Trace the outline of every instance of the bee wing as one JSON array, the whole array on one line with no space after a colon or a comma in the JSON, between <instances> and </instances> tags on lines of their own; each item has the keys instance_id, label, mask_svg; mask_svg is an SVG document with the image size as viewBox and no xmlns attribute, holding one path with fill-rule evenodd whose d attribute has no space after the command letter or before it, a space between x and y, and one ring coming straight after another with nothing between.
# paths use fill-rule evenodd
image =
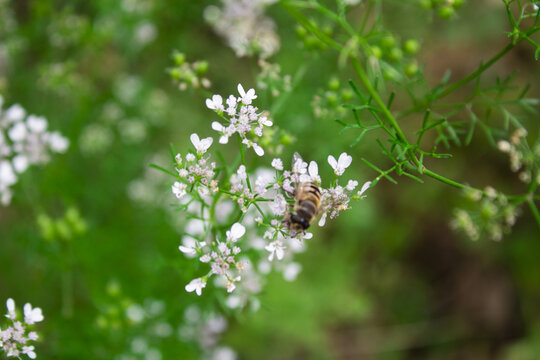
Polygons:
<instances>
[{"instance_id":1,"label":"bee wing","mask_svg":"<svg viewBox=\"0 0 540 360\"><path fill-rule=\"evenodd\" d=\"M297 174L297 167L298 161L304 162L303 161L303 160L299 153L297 152L296 151L293 155L292 159L292 163L291 165L293 173Z\"/></svg>"},{"instance_id":2,"label":"bee wing","mask_svg":"<svg viewBox=\"0 0 540 360\"><path fill-rule=\"evenodd\" d=\"M294 181L295 185L295 189L293 195L293 196L297 197L299 192L299 186L300 184L299 179L300 175L298 172L298 167L303 161L303 160L299 153L297 151L293 154L291 167L292 173L292 178Z\"/></svg>"}]
</instances>

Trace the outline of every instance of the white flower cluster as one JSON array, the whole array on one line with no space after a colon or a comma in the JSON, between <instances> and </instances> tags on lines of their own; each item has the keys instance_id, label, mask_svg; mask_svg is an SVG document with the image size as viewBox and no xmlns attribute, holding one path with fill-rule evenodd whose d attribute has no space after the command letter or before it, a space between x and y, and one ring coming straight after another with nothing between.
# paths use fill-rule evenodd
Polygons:
<instances>
[{"instance_id":1,"label":"white flower cluster","mask_svg":"<svg viewBox=\"0 0 540 360\"><path fill-rule=\"evenodd\" d=\"M276 25L272 19L264 15L264 11L267 6L277 1L275 0L222 0L224 6L221 9L216 6L210 6L206 8L204 14L205 18L214 28L219 35L225 38L229 46L234 50L235 54L239 57L248 55L259 54L261 58L268 58L279 50L280 44L280 39L276 32Z\"/></svg>"},{"instance_id":2,"label":"white flower cluster","mask_svg":"<svg viewBox=\"0 0 540 360\"><path fill-rule=\"evenodd\" d=\"M262 288L263 276L269 273L272 268L283 273L286 280L293 281L301 270L300 264L294 262L294 253L306 250L302 240L312 238L312 233L294 233L292 229L288 229L285 219L288 211L292 211L295 188L302 183L311 181L320 185L321 179L318 173L318 165L313 160L309 165L297 155L292 165L292 171L283 171L283 161L277 157L271 161L276 171L261 171L251 178L243 164L228 179L227 185L219 190L239 206L245 226L238 222L234 223L222 238L209 236L208 229L212 226L208 211L200 211L200 207L192 207L191 216L196 217L199 213L202 218L191 220L186 228L188 235L179 248L187 257L197 257L201 263L208 264L210 270L206 275L194 279L185 286L186 291L201 295L210 277L217 276L216 282L227 289L228 293L235 292L229 296L226 303L230 308L244 307L250 299L254 308L258 308L257 301L252 295L257 294ZM370 186L370 182L366 182L360 191L355 192L358 182L350 179L345 186L340 186L337 179L330 188L321 188L320 226L324 225L326 217L335 218L342 211L348 209L350 200L361 198L366 189ZM343 152L337 161L332 155L328 160L337 176L341 176L352 161L352 157ZM224 202L219 202L214 211L227 214L219 222L225 221L234 208L229 202L227 208L223 207ZM240 257L246 249L256 250L260 255L256 258ZM261 237L256 229L262 225L268 228ZM207 203L203 208L212 206Z\"/></svg>"},{"instance_id":3,"label":"white flower cluster","mask_svg":"<svg viewBox=\"0 0 540 360\"><path fill-rule=\"evenodd\" d=\"M195 304L186 309L184 316L184 324L179 329L179 336L182 341L190 341L197 342L204 354L203 358L211 360L235 360L237 357L236 353L229 347L219 345L219 341L223 332L227 329L228 325L227 320L222 315L211 313L203 313Z\"/></svg>"},{"instance_id":4,"label":"white flower cluster","mask_svg":"<svg viewBox=\"0 0 540 360\"><path fill-rule=\"evenodd\" d=\"M538 159L540 159L540 140L531 148L527 142L527 131L523 128L519 128L511 134L509 141L505 140L499 141L497 145L500 151L508 154L509 156L511 170L514 172L519 172L518 176L521 181L525 183L535 182L540 185L540 172Z\"/></svg>"},{"instance_id":5,"label":"white flower cluster","mask_svg":"<svg viewBox=\"0 0 540 360\"><path fill-rule=\"evenodd\" d=\"M43 320L42 310L39 308L33 308L31 304L27 303L23 306L24 318L23 322L17 320L17 315L14 300L10 298L6 301L6 305L8 312L5 316L13 323L4 330L0 329L0 348L8 358L12 357L20 359L20 355L25 355L32 359L36 359L35 349L33 345L29 345L30 341L34 341L38 339L38 335L36 332L32 331L27 332L27 327Z\"/></svg>"},{"instance_id":6,"label":"white flower cluster","mask_svg":"<svg viewBox=\"0 0 540 360\"><path fill-rule=\"evenodd\" d=\"M241 97L236 97L232 94L226 99L227 109L223 103L223 98L219 95L213 95L212 99L206 99L206 105L209 109L213 110L227 122L226 125L216 121L212 123L212 128L221 134L219 141L222 145L228 143L230 137L236 133L241 137L243 143L249 148L253 148L258 157L264 155L264 149L256 142L256 138L263 136L263 130L265 126L270 127L274 123L268 118L268 114L264 112L258 113L258 108L251 105L253 100L257 98L254 89L250 89L246 92L241 84L238 84L238 91Z\"/></svg>"},{"instance_id":7,"label":"white flower cluster","mask_svg":"<svg viewBox=\"0 0 540 360\"><path fill-rule=\"evenodd\" d=\"M270 162L273 169L261 168L253 172L247 167L243 154L245 148L253 148L257 155L264 156L264 150L252 138L262 137L264 128L273 124L264 113L259 113L252 103L257 97L254 89L245 90L240 83L238 89L239 97L230 94L224 105L222 96L218 95L206 100L206 106L218 114L226 123L212 122L212 128L220 133L219 143L224 144L235 134L239 135L240 164L217 166L209 161L207 153L214 140L210 137L201 139L196 133L189 137L197 153L187 153L184 160L179 153L174 162L177 174L171 189L188 218L179 250L188 258L197 258L203 273L185 284L185 290L201 296L211 279L215 286L225 288L228 294L225 303L230 309L243 308L249 303L254 311L260 307L256 296L262 289L267 274L273 270L281 272L287 281L293 281L301 270L300 264L294 262L295 254L306 249L304 240L312 238L313 234L292 229L290 218L297 201L297 190L307 182L313 182L321 189L320 205L312 218L321 217L318 225L323 226L328 217L332 219L348 208L351 200L360 199L372 183L366 182L358 192L358 181L350 180L345 184L339 185L340 178L352 163L352 157L344 152L337 158L329 156L328 161L336 176L327 188L323 188L316 161L307 163L296 153L290 170L285 170L282 159L275 158ZM310 222L314 219L303 219Z\"/></svg>"},{"instance_id":8,"label":"white flower cluster","mask_svg":"<svg viewBox=\"0 0 540 360\"><path fill-rule=\"evenodd\" d=\"M56 131L52 132L47 131L47 121L44 117L40 117L33 115L27 115L25 110L18 104L13 105L4 111L1 110L3 99L0 95L0 201L4 206L9 205L13 194L11 187L18 181L18 176L22 173L30 166L36 164L46 164L50 159L50 153L64 153L67 149L69 145L69 140Z\"/></svg>"},{"instance_id":9,"label":"white flower cluster","mask_svg":"<svg viewBox=\"0 0 540 360\"><path fill-rule=\"evenodd\" d=\"M217 184L217 180L213 180L215 174L214 170L216 166L215 162L209 162L209 157L203 156L211 145L213 141L211 137L200 140L197 134L192 134L190 138L196 150L197 154L189 153L185 156L185 162L182 158L181 154L177 154L175 158L177 167L176 168L181 181L176 181L172 186L172 192L178 199L182 199L187 193L188 186L196 189L201 196L207 195L210 191L214 193L218 191Z\"/></svg>"}]
</instances>

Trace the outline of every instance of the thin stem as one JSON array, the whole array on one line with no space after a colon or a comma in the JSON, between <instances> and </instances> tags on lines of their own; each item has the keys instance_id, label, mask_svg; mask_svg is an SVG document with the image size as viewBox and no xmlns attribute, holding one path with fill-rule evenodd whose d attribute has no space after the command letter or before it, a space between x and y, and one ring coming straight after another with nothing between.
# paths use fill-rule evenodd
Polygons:
<instances>
[{"instance_id":1,"label":"thin stem","mask_svg":"<svg viewBox=\"0 0 540 360\"><path fill-rule=\"evenodd\" d=\"M539 227L540 227L540 212L537 207L534 201L532 196L527 197L527 201L531 210Z\"/></svg>"},{"instance_id":2,"label":"thin stem","mask_svg":"<svg viewBox=\"0 0 540 360\"><path fill-rule=\"evenodd\" d=\"M244 146L242 143L241 137L239 135L238 137L238 144L240 152L241 158L242 163L246 169L247 169L244 152ZM251 192L252 190L249 177L246 173L246 180L248 187L249 191Z\"/></svg>"}]
</instances>

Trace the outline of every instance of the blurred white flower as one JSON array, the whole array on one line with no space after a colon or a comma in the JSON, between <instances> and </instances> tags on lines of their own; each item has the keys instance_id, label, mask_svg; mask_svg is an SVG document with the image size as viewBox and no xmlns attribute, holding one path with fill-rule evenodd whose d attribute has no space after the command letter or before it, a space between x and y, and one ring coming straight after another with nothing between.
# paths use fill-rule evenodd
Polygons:
<instances>
[{"instance_id":1,"label":"blurred white flower","mask_svg":"<svg viewBox=\"0 0 540 360\"><path fill-rule=\"evenodd\" d=\"M69 140L58 132L54 132L50 134L49 140L49 144L51 148L54 152L63 153L66 151L69 145Z\"/></svg>"},{"instance_id":2,"label":"blurred white flower","mask_svg":"<svg viewBox=\"0 0 540 360\"><path fill-rule=\"evenodd\" d=\"M236 241L244 235L246 231L245 227L242 224L238 223L234 223L236 224L233 224L230 230L226 232L226 236L228 241L236 242Z\"/></svg>"},{"instance_id":3,"label":"blurred white flower","mask_svg":"<svg viewBox=\"0 0 540 360\"><path fill-rule=\"evenodd\" d=\"M282 160L278 158L274 158L271 163L271 166L277 170L282 171L283 169L283 165Z\"/></svg>"},{"instance_id":4,"label":"blurred white flower","mask_svg":"<svg viewBox=\"0 0 540 360\"><path fill-rule=\"evenodd\" d=\"M186 195L187 184L178 182L175 182L172 186L172 191L175 196L179 199Z\"/></svg>"},{"instance_id":5,"label":"blurred white flower","mask_svg":"<svg viewBox=\"0 0 540 360\"><path fill-rule=\"evenodd\" d=\"M206 287L206 281L205 281L201 278L195 278L197 279L193 279L190 283L185 286L185 290L188 292L193 292L194 290L199 297L202 293L202 289Z\"/></svg>"},{"instance_id":6,"label":"blurred white flower","mask_svg":"<svg viewBox=\"0 0 540 360\"><path fill-rule=\"evenodd\" d=\"M368 182L364 183L361 189L361 190L358 191L357 195L361 197L364 192L371 186L371 181L366 181ZM365 195L364 196L365 198Z\"/></svg>"},{"instance_id":7,"label":"blurred white flower","mask_svg":"<svg viewBox=\"0 0 540 360\"><path fill-rule=\"evenodd\" d=\"M15 309L15 303L13 299L9 298L6 302L6 308L7 306L8 314L7 313L6 317L12 320L15 320L16 316Z\"/></svg>"},{"instance_id":8,"label":"blurred white flower","mask_svg":"<svg viewBox=\"0 0 540 360\"><path fill-rule=\"evenodd\" d=\"M344 173L345 169L349 167L352 162L352 157L344 152L340 155L338 160L336 162L336 159L331 155L328 156L328 162L334 170L334 173L339 176L340 176Z\"/></svg>"},{"instance_id":9,"label":"blurred white flower","mask_svg":"<svg viewBox=\"0 0 540 360\"><path fill-rule=\"evenodd\" d=\"M47 127L47 122L45 118L44 117L40 117L33 115L29 115L26 121L27 126L29 130L35 133L41 133L45 131Z\"/></svg>"},{"instance_id":10,"label":"blurred white flower","mask_svg":"<svg viewBox=\"0 0 540 360\"><path fill-rule=\"evenodd\" d=\"M23 308L24 314L24 321L29 325L31 325L37 322L41 322L44 319L41 308L32 308L32 306L30 303L26 303Z\"/></svg>"},{"instance_id":11,"label":"blurred white flower","mask_svg":"<svg viewBox=\"0 0 540 360\"><path fill-rule=\"evenodd\" d=\"M270 254L268 257L268 261L273 261L274 257L275 256L278 260L282 260L283 259L285 254L284 252L285 248L280 240L276 240L265 247L266 250L270 252Z\"/></svg>"}]
</instances>

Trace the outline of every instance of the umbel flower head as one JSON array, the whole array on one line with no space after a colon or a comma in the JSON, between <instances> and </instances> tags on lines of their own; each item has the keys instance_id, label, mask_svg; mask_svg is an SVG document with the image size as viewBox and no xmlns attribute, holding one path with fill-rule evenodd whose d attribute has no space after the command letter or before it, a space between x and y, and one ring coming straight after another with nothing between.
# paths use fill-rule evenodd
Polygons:
<instances>
[{"instance_id":1,"label":"umbel flower head","mask_svg":"<svg viewBox=\"0 0 540 360\"><path fill-rule=\"evenodd\" d=\"M171 185L171 191L177 200L178 208L186 213L188 219L178 249L185 257L198 260L201 272L186 282L185 291L201 296L212 285L225 289L228 297L224 302L231 308L240 308L250 304L254 310L258 308L257 294L262 290L266 274L273 270L281 272L287 281L293 281L301 270L301 265L294 261L295 254L306 249L306 240L312 239L313 234L291 228L289 221L292 212L297 211L297 189L307 182L320 189L320 198L311 217L304 220L311 225L317 223L316 217L320 217L319 225L323 226L328 218L333 219L343 211L349 209L351 201L361 199L371 183L367 182L358 190L359 181L352 179L341 180L353 161L352 157L345 152L336 157L328 155L328 162L335 175L332 180L325 182L319 174L319 166L315 161L305 162L299 155L295 156L288 171L281 158L267 159L267 167L251 169L245 159L244 149L251 147L260 158L266 154L259 142L265 129L274 125L267 112L259 111L254 103L258 98L255 89L246 89L239 83L237 87L238 94L226 97L216 94L205 100L206 107L214 112L222 120L213 122L211 128L219 133L219 144L228 144L231 137L235 137L239 152L236 162L229 163L221 158L222 165L210 160L214 142L212 137L203 138L197 134L191 134L190 139L195 151L176 155L173 162L177 174Z\"/></svg>"},{"instance_id":2,"label":"umbel flower head","mask_svg":"<svg viewBox=\"0 0 540 360\"><path fill-rule=\"evenodd\" d=\"M27 115L25 109L21 106L17 104L13 105L4 111L1 108L3 100L0 95L0 202L4 205L9 205L13 194L11 187L18 181L18 176L27 170L31 165L49 163L51 153L64 153L67 149L69 145L69 140L56 131L52 132L47 131L48 124L46 118L33 115Z\"/></svg>"},{"instance_id":3,"label":"umbel flower head","mask_svg":"<svg viewBox=\"0 0 540 360\"><path fill-rule=\"evenodd\" d=\"M27 303L23 306L24 319L22 323L18 318L14 300L10 298L6 301L7 313L5 316L10 320L11 324L4 329L0 328L0 349L8 358L13 357L21 359L21 355L25 355L31 359L36 359L35 347L29 343L38 339L38 334L33 331L27 331L27 327L44 320L44 317L40 308L33 308L31 304Z\"/></svg>"},{"instance_id":4,"label":"umbel flower head","mask_svg":"<svg viewBox=\"0 0 540 360\"><path fill-rule=\"evenodd\" d=\"M241 142L249 148L252 148L258 156L264 156L264 150L257 142L258 138L262 137L264 128L272 126L273 122L268 117L267 112L258 112L258 108L251 105L254 99L258 99L254 89L245 90L239 83L237 89L240 96L230 95L227 100L227 108L224 107L221 95L213 95L212 99L206 99L206 106L220 115L226 124L216 121L212 122L212 128L220 133L219 143L224 144L228 143L230 137L237 133L240 136Z\"/></svg>"}]
</instances>

